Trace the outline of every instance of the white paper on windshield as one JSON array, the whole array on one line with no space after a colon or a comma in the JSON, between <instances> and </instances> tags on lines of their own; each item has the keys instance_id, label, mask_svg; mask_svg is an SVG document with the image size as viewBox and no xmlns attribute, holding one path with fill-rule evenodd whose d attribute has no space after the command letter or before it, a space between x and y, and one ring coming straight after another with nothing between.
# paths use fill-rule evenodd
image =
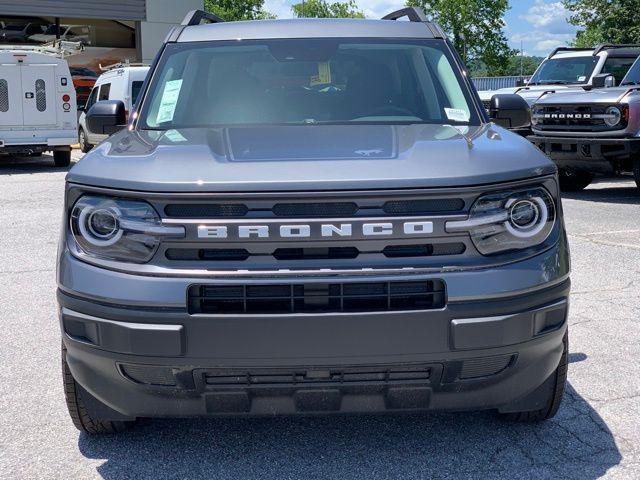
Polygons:
<instances>
[{"instance_id":1,"label":"white paper on windshield","mask_svg":"<svg viewBox=\"0 0 640 480\"><path fill-rule=\"evenodd\" d=\"M469 121L469 113L462 109L450 108L444 108L446 114L448 119L455 121L465 122Z\"/></svg>"},{"instance_id":2,"label":"white paper on windshield","mask_svg":"<svg viewBox=\"0 0 640 480\"><path fill-rule=\"evenodd\" d=\"M158 124L173 120L174 115L183 79L168 81L165 86L158 111L157 120Z\"/></svg>"},{"instance_id":3,"label":"white paper on windshield","mask_svg":"<svg viewBox=\"0 0 640 480\"><path fill-rule=\"evenodd\" d=\"M188 140L178 131L174 129L170 129L172 130L167 130L164 135L167 139L174 143L179 142L184 142Z\"/></svg>"},{"instance_id":4,"label":"white paper on windshield","mask_svg":"<svg viewBox=\"0 0 640 480\"><path fill-rule=\"evenodd\" d=\"M577 81L579 82L583 82L587 80L586 76L578 76Z\"/></svg>"}]
</instances>

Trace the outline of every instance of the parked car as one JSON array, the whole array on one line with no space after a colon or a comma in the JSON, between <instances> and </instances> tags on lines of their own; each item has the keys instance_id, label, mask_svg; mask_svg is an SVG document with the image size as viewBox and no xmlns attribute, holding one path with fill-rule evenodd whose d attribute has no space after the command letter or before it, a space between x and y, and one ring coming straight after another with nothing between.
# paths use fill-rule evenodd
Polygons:
<instances>
[{"instance_id":1,"label":"parked car","mask_svg":"<svg viewBox=\"0 0 640 480\"><path fill-rule=\"evenodd\" d=\"M482 101L487 109L493 94L516 93L523 97L531 106L544 93L550 91L579 90L586 86L603 87L605 78L608 78L606 86L612 86L620 83L625 74L640 54L640 45L600 45L592 49L565 47L558 47L540 64L526 85L513 88L505 88L493 91L482 91L478 92Z\"/></svg>"},{"instance_id":2,"label":"parked car","mask_svg":"<svg viewBox=\"0 0 640 480\"><path fill-rule=\"evenodd\" d=\"M617 88L555 93L542 96L534 106L532 115L533 135L528 138L556 162L560 170L561 187L570 191L582 190L590 184L596 174L607 174L633 171L636 183L640 189L640 59L636 61Z\"/></svg>"},{"instance_id":3,"label":"parked car","mask_svg":"<svg viewBox=\"0 0 640 480\"><path fill-rule=\"evenodd\" d=\"M42 33L48 28L48 24L43 22L26 22L28 23L10 24L3 27L0 31L0 43L28 43L30 36Z\"/></svg>"},{"instance_id":4,"label":"parked car","mask_svg":"<svg viewBox=\"0 0 640 480\"><path fill-rule=\"evenodd\" d=\"M97 101L85 114L89 131L112 135L77 163L66 178L63 239L59 248L58 277L64 389L70 415L77 428L91 434L120 431L140 417L344 413L350 412L496 409L512 420L537 421L552 417L560 405L566 380L569 258L555 165L527 140L497 125L529 123L528 104L518 95L498 95L492 100L493 124L485 112L461 60L445 34L418 9L410 8L387 15L384 20L310 19L225 22L197 10L170 32L125 129L125 103L119 100Z\"/></svg>"},{"instance_id":5,"label":"parked car","mask_svg":"<svg viewBox=\"0 0 640 480\"><path fill-rule=\"evenodd\" d=\"M68 64L64 59L37 47L0 46L0 154L21 155L38 155L45 151L53 151L55 166L68 166L71 158L71 145L76 142L77 123L76 100Z\"/></svg>"},{"instance_id":6,"label":"parked car","mask_svg":"<svg viewBox=\"0 0 640 480\"><path fill-rule=\"evenodd\" d=\"M77 103L80 107L85 105L95 83L98 77L97 73L90 69L85 67L71 67L70 69L76 94Z\"/></svg>"},{"instance_id":7,"label":"parked car","mask_svg":"<svg viewBox=\"0 0 640 480\"><path fill-rule=\"evenodd\" d=\"M110 135L101 133L93 133L88 130L86 123L86 111L92 107L97 101L112 100L119 100L123 102L125 110L125 118L132 111L150 66L136 65L124 65L115 67L98 77L84 107L81 112L79 119L78 137L81 150L86 153L95 145L106 139Z\"/></svg>"}]
</instances>

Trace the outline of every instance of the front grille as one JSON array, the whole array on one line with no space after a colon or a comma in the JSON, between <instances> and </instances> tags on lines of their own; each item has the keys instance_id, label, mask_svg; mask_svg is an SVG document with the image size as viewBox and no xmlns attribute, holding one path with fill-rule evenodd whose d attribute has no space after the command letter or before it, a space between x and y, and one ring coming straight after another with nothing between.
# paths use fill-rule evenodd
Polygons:
<instances>
[{"instance_id":1,"label":"front grille","mask_svg":"<svg viewBox=\"0 0 640 480\"><path fill-rule=\"evenodd\" d=\"M614 128L610 127L605 124L603 117L605 115L608 105L548 105L534 108L533 118L536 129L553 131L556 130L562 130L579 132L600 131L619 129L625 126L624 122Z\"/></svg>"},{"instance_id":2,"label":"front grille","mask_svg":"<svg viewBox=\"0 0 640 480\"><path fill-rule=\"evenodd\" d=\"M188 291L189 314L281 314L304 313L356 312L419 310L444 308L445 303L445 286L442 280L427 280L421 281L330 283L285 284L265 285L191 285Z\"/></svg>"},{"instance_id":3,"label":"front grille","mask_svg":"<svg viewBox=\"0 0 640 480\"><path fill-rule=\"evenodd\" d=\"M432 365L409 365L383 366L341 367L303 367L287 369L283 368L267 369L210 369L195 371L197 385L203 383L206 388L245 387L294 387L317 386L317 384L343 386L364 384L421 383L427 383L431 381L432 375Z\"/></svg>"},{"instance_id":4,"label":"front grille","mask_svg":"<svg viewBox=\"0 0 640 480\"><path fill-rule=\"evenodd\" d=\"M386 246L381 250L362 252L358 247L312 247L278 248L269 253L253 252L243 248L214 249L210 248L170 248L166 250L165 255L168 260L175 261L244 261L254 257L270 257L277 261L325 260L356 259L362 254L381 254L387 258L403 258L460 255L466 251L466 245L461 242L448 242L446 243L436 243L404 245L392 245Z\"/></svg>"},{"instance_id":5,"label":"front grille","mask_svg":"<svg viewBox=\"0 0 640 480\"><path fill-rule=\"evenodd\" d=\"M313 218L348 217L386 215L409 215L451 213L461 213L465 207L465 201L461 198L446 198L394 200L390 201L364 200L359 202L345 201L334 202L330 201L316 202L278 202L265 205L258 203L253 204L208 202L204 203L171 203L164 206L164 212L168 218L191 218L208 219L241 217L264 218L280 218L284 217L297 218Z\"/></svg>"}]
</instances>

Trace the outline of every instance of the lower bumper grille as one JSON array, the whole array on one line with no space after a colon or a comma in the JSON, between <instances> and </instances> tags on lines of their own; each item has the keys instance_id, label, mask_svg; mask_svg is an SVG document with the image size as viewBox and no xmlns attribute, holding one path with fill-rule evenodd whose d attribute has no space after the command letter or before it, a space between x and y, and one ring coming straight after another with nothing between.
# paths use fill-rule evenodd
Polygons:
<instances>
[{"instance_id":1,"label":"lower bumper grille","mask_svg":"<svg viewBox=\"0 0 640 480\"><path fill-rule=\"evenodd\" d=\"M442 280L428 280L424 281L329 283L259 285L192 285L188 291L189 314L282 314L305 313L396 311L435 309L443 308L445 304L445 286Z\"/></svg>"},{"instance_id":2,"label":"lower bumper grille","mask_svg":"<svg viewBox=\"0 0 640 480\"><path fill-rule=\"evenodd\" d=\"M399 365L391 367L380 366L346 367L324 367L291 369L215 370L201 370L196 373L196 384L202 383L207 388L230 387L236 386L247 387L297 387L322 384L351 385L365 384L414 383L427 383L431 381L432 365Z\"/></svg>"}]
</instances>

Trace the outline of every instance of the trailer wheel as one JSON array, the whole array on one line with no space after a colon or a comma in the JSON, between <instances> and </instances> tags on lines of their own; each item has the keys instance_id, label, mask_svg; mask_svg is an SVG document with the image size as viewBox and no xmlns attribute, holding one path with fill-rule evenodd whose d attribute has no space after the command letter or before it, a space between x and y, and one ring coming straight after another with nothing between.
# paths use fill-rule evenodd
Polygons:
<instances>
[{"instance_id":1,"label":"trailer wheel","mask_svg":"<svg viewBox=\"0 0 640 480\"><path fill-rule=\"evenodd\" d=\"M58 150L53 152L54 159L54 163L56 167L69 167L71 160L71 150Z\"/></svg>"}]
</instances>

